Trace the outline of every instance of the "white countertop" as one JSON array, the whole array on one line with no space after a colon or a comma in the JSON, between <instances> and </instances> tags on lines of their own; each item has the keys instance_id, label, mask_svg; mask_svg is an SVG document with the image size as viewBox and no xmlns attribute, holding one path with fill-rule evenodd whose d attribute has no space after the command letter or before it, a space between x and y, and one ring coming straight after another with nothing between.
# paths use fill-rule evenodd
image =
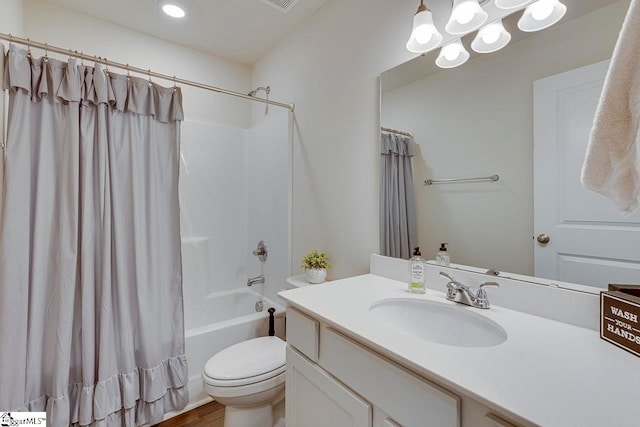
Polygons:
<instances>
[{"instance_id":1,"label":"white countertop","mask_svg":"<svg viewBox=\"0 0 640 427\"><path fill-rule=\"evenodd\" d=\"M640 405L637 398L640 385L640 358L602 340L595 331L495 306L487 310L458 305L495 321L507 331L508 337L504 343L493 347L474 348L449 346L425 341L387 326L369 314L369 308L374 302L389 298L410 298L427 299L450 304L442 293L427 289L425 296L408 293L406 283L369 274L279 293L287 302L336 327L348 335L416 372L449 388L477 400L493 409L511 414L543 427L603 427L607 426L626 427L640 426Z\"/></svg>"}]
</instances>

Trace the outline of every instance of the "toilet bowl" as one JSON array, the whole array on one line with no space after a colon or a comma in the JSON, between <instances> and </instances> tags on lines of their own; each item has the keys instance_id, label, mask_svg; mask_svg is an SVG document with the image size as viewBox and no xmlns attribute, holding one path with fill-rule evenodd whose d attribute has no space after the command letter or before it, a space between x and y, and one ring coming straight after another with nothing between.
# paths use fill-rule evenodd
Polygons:
<instances>
[{"instance_id":1,"label":"toilet bowl","mask_svg":"<svg viewBox=\"0 0 640 427\"><path fill-rule=\"evenodd\" d=\"M247 340L231 346L219 352L209 359L202 374L204 390L212 398L225 406L225 427L270 427L275 424L273 407L283 402L285 385L285 363L286 343L274 335Z\"/></svg>"}]
</instances>

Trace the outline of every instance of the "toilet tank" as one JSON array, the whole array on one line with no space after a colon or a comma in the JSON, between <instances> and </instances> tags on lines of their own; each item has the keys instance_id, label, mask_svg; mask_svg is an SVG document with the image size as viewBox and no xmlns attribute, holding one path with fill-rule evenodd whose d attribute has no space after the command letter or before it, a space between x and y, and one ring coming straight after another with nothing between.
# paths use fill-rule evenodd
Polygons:
<instances>
[{"instance_id":1,"label":"toilet tank","mask_svg":"<svg viewBox=\"0 0 640 427\"><path fill-rule=\"evenodd\" d=\"M307 286L311 286L312 284L308 282L306 275L299 275L295 276L287 277L285 286L283 290L287 290L294 289Z\"/></svg>"}]
</instances>

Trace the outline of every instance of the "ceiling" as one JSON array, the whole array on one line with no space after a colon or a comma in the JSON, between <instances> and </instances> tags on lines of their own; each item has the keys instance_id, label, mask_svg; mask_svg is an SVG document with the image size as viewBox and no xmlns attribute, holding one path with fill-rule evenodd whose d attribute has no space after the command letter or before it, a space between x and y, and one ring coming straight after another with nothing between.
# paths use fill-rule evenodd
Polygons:
<instances>
[{"instance_id":1,"label":"ceiling","mask_svg":"<svg viewBox=\"0 0 640 427\"><path fill-rule=\"evenodd\" d=\"M326 0L299 0L285 13L259 0L179 0L187 9L187 16L182 19L171 18L162 13L157 0L44 0L44 1L138 31L240 63L251 65L257 61L281 39L300 25L328 1Z\"/></svg>"}]
</instances>

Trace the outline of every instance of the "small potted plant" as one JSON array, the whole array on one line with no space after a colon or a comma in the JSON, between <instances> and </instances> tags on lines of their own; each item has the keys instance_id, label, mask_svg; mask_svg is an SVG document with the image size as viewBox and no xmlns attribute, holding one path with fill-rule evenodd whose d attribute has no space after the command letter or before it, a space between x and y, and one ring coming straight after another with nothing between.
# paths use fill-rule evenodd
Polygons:
<instances>
[{"instance_id":1,"label":"small potted plant","mask_svg":"<svg viewBox=\"0 0 640 427\"><path fill-rule=\"evenodd\" d=\"M310 283L317 284L326 281L327 271L330 267L326 253L320 253L314 249L304 256L300 267L305 269L307 279Z\"/></svg>"}]
</instances>

